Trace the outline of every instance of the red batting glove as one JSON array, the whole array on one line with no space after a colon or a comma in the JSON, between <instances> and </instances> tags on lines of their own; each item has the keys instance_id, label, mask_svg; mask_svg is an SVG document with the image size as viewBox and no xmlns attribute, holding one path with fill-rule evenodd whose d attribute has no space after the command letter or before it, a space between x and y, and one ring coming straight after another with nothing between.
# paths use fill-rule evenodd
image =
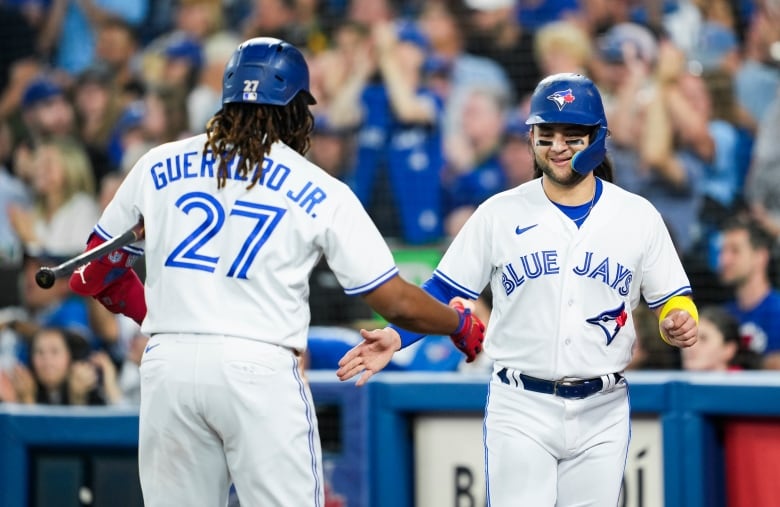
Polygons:
<instances>
[{"instance_id":1,"label":"red batting glove","mask_svg":"<svg viewBox=\"0 0 780 507\"><path fill-rule=\"evenodd\" d=\"M131 318L140 325L147 312L144 295L144 287L137 275L131 268L138 256L129 253L121 249L118 249L82 266L71 275L69 285L73 292L85 296L92 296L110 311L114 313L121 313ZM105 242L99 235L93 233L90 237L86 249L89 250Z\"/></svg>"},{"instance_id":2,"label":"red batting glove","mask_svg":"<svg viewBox=\"0 0 780 507\"><path fill-rule=\"evenodd\" d=\"M94 296L103 306L113 313L117 313L125 315L133 319L140 326L147 312L144 294L144 287L136 273L132 269L128 269L125 273L99 293Z\"/></svg>"},{"instance_id":3,"label":"red batting glove","mask_svg":"<svg viewBox=\"0 0 780 507\"><path fill-rule=\"evenodd\" d=\"M118 249L87 264L74 271L69 280L69 285L72 291L83 296L95 296L115 282L130 269L138 257L123 250ZM105 242L101 237L93 233L88 240L86 250L90 250Z\"/></svg>"},{"instance_id":4,"label":"red batting glove","mask_svg":"<svg viewBox=\"0 0 780 507\"><path fill-rule=\"evenodd\" d=\"M458 312L460 321L457 330L450 337L456 347L467 356L466 362L469 363L475 360L477 356L482 350L484 338L485 325L479 318L472 314L470 309L465 308L461 302L452 303L452 307Z\"/></svg>"}]
</instances>

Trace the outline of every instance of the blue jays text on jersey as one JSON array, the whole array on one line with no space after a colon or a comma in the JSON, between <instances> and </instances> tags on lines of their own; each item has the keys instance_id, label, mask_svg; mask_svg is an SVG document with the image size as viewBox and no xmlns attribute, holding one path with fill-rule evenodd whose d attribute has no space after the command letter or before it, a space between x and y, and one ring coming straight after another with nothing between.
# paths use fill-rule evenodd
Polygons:
<instances>
[{"instance_id":1,"label":"blue jays text on jersey","mask_svg":"<svg viewBox=\"0 0 780 507\"><path fill-rule=\"evenodd\" d=\"M560 268L558 264L558 252L554 250L546 250L521 255L519 263L506 263L502 277L502 283L507 295L511 294L514 290L528 280L537 278L543 275L554 275L560 273ZM605 257L599 262L593 262L593 252L585 252L584 259L574 266L572 272L577 275L599 280L613 289L619 294L624 297L628 295L633 277L632 271L617 262L611 262L609 257Z\"/></svg>"},{"instance_id":2,"label":"blue jays text on jersey","mask_svg":"<svg viewBox=\"0 0 780 507\"><path fill-rule=\"evenodd\" d=\"M211 151L207 151L202 157L199 152L191 151L183 153L178 153L161 161L154 163L150 166L150 173L156 189L160 190L171 184L184 179L199 178L214 178L216 160ZM280 163L275 163L273 159L265 156L262 165L255 165L254 171L263 170L257 183L271 190L278 191L283 190L284 185L292 169ZM287 190L286 196L301 207L312 217L316 217L315 206L326 199L327 195L323 189L309 181L301 188ZM243 181L251 181L248 174L243 176L238 171L246 161L240 156L232 160L228 165L228 178Z\"/></svg>"}]
</instances>

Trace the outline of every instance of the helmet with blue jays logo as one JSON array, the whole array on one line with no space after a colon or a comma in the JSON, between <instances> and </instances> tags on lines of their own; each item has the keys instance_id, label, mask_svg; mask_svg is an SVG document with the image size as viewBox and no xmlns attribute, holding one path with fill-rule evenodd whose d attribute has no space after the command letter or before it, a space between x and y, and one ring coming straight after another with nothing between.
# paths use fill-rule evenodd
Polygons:
<instances>
[{"instance_id":1,"label":"helmet with blue jays logo","mask_svg":"<svg viewBox=\"0 0 780 507\"><path fill-rule=\"evenodd\" d=\"M570 124L597 127L596 135L585 149L575 154L572 160L572 169L581 174L586 174L592 171L604 160L606 153L607 121L601 96L595 84L588 78L580 74L562 73L546 77L537 86L531 98L529 114L526 125L547 124Z\"/></svg>"},{"instance_id":2,"label":"helmet with blue jays logo","mask_svg":"<svg viewBox=\"0 0 780 507\"><path fill-rule=\"evenodd\" d=\"M283 106L287 104L299 93L305 93L309 104L317 103L309 91L309 70L303 54L294 46L279 39L267 37L257 37L243 42L237 48L226 66L223 77L222 103L241 103L264 104Z\"/></svg>"}]
</instances>

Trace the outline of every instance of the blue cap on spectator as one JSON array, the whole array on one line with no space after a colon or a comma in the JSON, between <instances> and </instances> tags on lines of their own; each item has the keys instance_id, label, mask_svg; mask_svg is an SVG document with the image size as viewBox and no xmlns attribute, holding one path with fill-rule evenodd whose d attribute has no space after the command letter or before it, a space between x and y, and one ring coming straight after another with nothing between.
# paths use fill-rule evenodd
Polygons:
<instances>
[{"instance_id":1,"label":"blue cap on spectator","mask_svg":"<svg viewBox=\"0 0 780 507\"><path fill-rule=\"evenodd\" d=\"M30 82L23 93L21 103L22 107L26 108L34 106L41 102L49 100L54 97L61 96L64 94L63 89L55 82L45 77L39 77Z\"/></svg>"},{"instance_id":2,"label":"blue cap on spectator","mask_svg":"<svg viewBox=\"0 0 780 507\"><path fill-rule=\"evenodd\" d=\"M188 37L176 37L170 41L163 51L164 56L170 59L180 59L187 60L193 68L200 68L203 62L202 48L199 42Z\"/></svg>"},{"instance_id":3,"label":"blue cap on spectator","mask_svg":"<svg viewBox=\"0 0 780 507\"><path fill-rule=\"evenodd\" d=\"M513 111L506 118L504 129L505 136L520 137L527 140L529 132L529 127L526 123L527 117L519 112Z\"/></svg>"},{"instance_id":4,"label":"blue cap on spectator","mask_svg":"<svg viewBox=\"0 0 780 507\"><path fill-rule=\"evenodd\" d=\"M449 60L440 56L430 54L423 65L423 72L427 74L449 75L452 69L452 62Z\"/></svg>"},{"instance_id":5,"label":"blue cap on spectator","mask_svg":"<svg viewBox=\"0 0 780 507\"><path fill-rule=\"evenodd\" d=\"M699 37L696 44L690 54L688 59L700 62L704 69L715 68L719 66L724 56L729 52L737 49L737 40L735 34L729 29L721 25L709 22L706 22L702 25Z\"/></svg>"},{"instance_id":6,"label":"blue cap on spectator","mask_svg":"<svg viewBox=\"0 0 780 507\"><path fill-rule=\"evenodd\" d=\"M145 114L145 107L143 101L135 101L127 106L115 125L115 131L120 134L125 133L126 131L140 126Z\"/></svg>"},{"instance_id":7,"label":"blue cap on spectator","mask_svg":"<svg viewBox=\"0 0 780 507\"><path fill-rule=\"evenodd\" d=\"M314 115L314 123L313 134L325 136L340 137L346 133L345 129L334 127L332 123L328 119L326 115L322 114Z\"/></svg>"},{"instance_id":8,"label":"blue cap on spectator","mask_svg":"<svg viewBox=\"0 0 780 507\"><path fill-rule=\"evenodd\" d=\"M122 159L124 155L125 147L123 143L123 136L133 129L140 128L145 114L145 106L143 100L136 100L128 105L124 110L114 125L108 144L108 155L111 162L116 167L120 167L122 163Z\"/></svg>"},{"instance_id":9,"label":"blue cap on spectator","mask_svg":"<svg viewBox=\"0 0 780 507\"><path fill-rule=\"evenodd\" d=\"M420 30L416 24L411 21L403 20L396 23L396 35L399 42L405 42L413 44L417 46L421 49L426 52L431 48L428 40L424 33Z\"/></svg>"},{"instance_id":10,"label":"blue cap on spectator","mask_svg":"<svg viewBox=\"0 0 780 507\"><path fill-rule=\"evenodd\" d=\"M598 38L597 43L598 52L605 61L612 63L623 63L623 48L625 44L633 45L639 58L648 63L654 63L656 59L658 51L658 45L655 37L649 29L641 25L634 23L624 22L612 26L605 34Z\"/></svg>"}]
</instances>

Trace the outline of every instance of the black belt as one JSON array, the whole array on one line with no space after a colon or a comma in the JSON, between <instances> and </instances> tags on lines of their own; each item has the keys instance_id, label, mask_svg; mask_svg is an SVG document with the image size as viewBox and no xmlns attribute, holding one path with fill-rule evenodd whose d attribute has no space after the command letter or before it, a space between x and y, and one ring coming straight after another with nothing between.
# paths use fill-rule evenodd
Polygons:
<instances>
[{"instance_id":1,"label":"black belt","mask_svg":"<svg viewBox=\"0 0 780 507\"><path fill-rule=\"evenodd\" d=\"M514 376L509 377L507 368L503 368L497 372L497 377L505 384L523 388L530 391L547 394L552 394L563 398L572 399L580 399L585 398L603 390L605 386L602 378L598 377L590 379L576 380L559 380L553 381L530 376L520 373L518 378L523 385L517 385ZM614 377L614 382L613 386L618 384L623 377L620 373L614 373L609 375Z\"/></svg>"}]
</instances>

